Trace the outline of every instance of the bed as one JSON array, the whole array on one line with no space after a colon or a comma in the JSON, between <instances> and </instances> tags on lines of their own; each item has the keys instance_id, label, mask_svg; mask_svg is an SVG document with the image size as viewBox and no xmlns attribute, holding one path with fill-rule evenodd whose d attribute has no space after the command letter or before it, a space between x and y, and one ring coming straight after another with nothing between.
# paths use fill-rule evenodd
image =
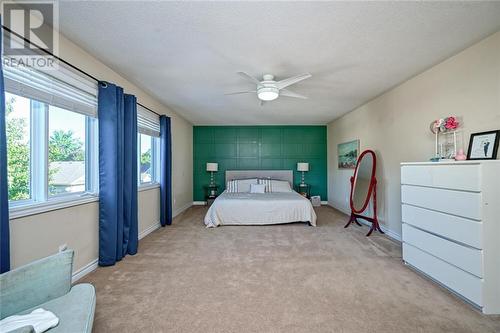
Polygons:
<instances>
[{"instance_id":1,"label":"bed","mask_svg":"<svg viewBox=\"0 0 500 333\"><path fill-rule=\"evenodd\" d=\"M227 190L220 194L210 207L205 217L204 222L207 227L216 227L222 225L263 225L280 224L296 222L307 222L312 226L316 226L316 214L310 201L306 198L294 191L288 192L252 193L247 192L229 193ZM248 179L252 178L269 179L287 181L293 185L293 171L289 170L280 170L226 171L226 172L226 182L237 179Z\"/></svg>"}]
</instances>

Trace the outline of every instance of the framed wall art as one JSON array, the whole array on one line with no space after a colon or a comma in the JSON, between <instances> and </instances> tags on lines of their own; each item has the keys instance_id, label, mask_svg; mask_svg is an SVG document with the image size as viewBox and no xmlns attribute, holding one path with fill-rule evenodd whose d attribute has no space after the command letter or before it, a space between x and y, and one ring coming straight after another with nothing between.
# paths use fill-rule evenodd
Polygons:
<instances>
[{"instance_id":1,"label":"framed wall art","mask_svg":"<svg viewBox=\"0 0 500 333\"><path fill-rule=\"evenodd\" d=\"M471 134L470 138L468 151L467 158L469 160L475 160L496 159L498 150L500 134L500 129L491 131L476 133Z\"/></svg>"}]
</instances>

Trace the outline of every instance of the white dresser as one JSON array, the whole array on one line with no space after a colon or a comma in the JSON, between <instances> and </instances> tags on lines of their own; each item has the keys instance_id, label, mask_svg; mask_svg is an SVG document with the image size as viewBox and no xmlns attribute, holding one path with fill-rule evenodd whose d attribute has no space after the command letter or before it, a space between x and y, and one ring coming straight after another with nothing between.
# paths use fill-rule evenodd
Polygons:
<instances>
[{"instance_id":1,"label":"white dresser","mask_svg":"<svg viewBox=\"0 0 500 333\"><path fill-rule=\"evenodd\" d=\"M500 160L485 161L401 163L401 183L403 258L404 262L420 271L480 308L486 314L500 314Z\"/></svg>"}]
</instances>

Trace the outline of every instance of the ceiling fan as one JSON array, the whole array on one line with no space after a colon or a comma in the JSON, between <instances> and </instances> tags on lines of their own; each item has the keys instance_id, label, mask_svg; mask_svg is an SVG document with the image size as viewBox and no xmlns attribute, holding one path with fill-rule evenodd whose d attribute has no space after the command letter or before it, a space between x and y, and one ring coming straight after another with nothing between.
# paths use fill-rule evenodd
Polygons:
<instances>
[{"instance_id":1,"label":"ceiling fan","mask_svg":"<svg viewBox=\"0 0 500 333\"><path fill-rule=\"evenodd\" d=\"M270 74L264 74L262 82L252 76L244 72L237 72L240 76L257 85L255 90L227 93L224 95L230 95L252 93L256 93L261 102L260 103L261 107L264 102L275 100L280 96L284 96L305 99L307 99L307 97L286 89L289 86L311 77L312 75L308 73L303 74L278 81L274 81L274 76Z\"/></svg>"}]
</instances>

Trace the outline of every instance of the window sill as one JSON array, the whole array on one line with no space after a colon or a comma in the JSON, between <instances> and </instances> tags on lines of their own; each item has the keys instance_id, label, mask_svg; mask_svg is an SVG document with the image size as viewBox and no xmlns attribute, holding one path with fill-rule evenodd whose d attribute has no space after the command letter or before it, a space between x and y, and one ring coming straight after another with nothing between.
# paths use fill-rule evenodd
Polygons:
<instances>
[{"instance_id":1,"label":"window sill","mask_svg":"<svg viewBox=\"0 0 500 333\"><path fill-rule=\"evenodd\" d=\"M158 183L150 183L148 184L139 185L138 187L138 192L145 191L153 189L160 188L160 184Z\"/></svg>"},{"instance_id":2,"label":"window sill","mask_svg":"<svg viewBox=\"0 0 500 333\"><path fill-rule=\"evenodd\" d=\"M15 206L9 208L9 219L11 220L33 215L41 214L52 211L85 204L99 201L98 195L93 195L87 194L85 195L81 195L54 199L41 203L28 203L24 205ZM160 183L152 183L150 184L145 184L138 187L138 192L160 188Z\"/></svg>"},{"instance_id":3,"label":"window sill","mask_svg":"<svg viewBox=\"0 0 500 333\"><path fill-rule=\"evenodd\" d=\"M99 201L99 196L87 194L85 195L73 196L65 198L60 198L41 203L32 203L20 206L14 206L9 209L9 218L10 220L28 216L40 214L52 211L85 204Z\"/></svg>"}]
</instances>

